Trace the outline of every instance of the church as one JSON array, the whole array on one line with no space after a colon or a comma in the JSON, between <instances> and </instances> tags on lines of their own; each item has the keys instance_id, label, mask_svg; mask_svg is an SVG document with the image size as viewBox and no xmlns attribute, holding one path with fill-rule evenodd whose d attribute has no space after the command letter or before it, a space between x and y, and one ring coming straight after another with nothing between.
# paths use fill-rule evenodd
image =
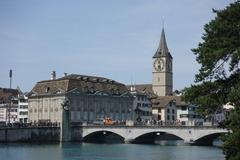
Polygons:
<instances>
[{"instance_id":1,"label":"church","mask_svg":"<svg viewBox=\"0 0 240 160\"><path fill-rule=\"evenodd\" d=\"M173 95L173 58L168 48L166 39L165 34L164 28L163 27L161 34L160 42L158 47L155 53L152 58L152 84L139 84L134 86L135 89L139 91L143 92L148 95L152 105L152 117L155 121L159 121L167 123L174 123L178 121L177 114L177 109L187 105L185 102L181 101L181 97Z\"/></svg>"}]
</instances>

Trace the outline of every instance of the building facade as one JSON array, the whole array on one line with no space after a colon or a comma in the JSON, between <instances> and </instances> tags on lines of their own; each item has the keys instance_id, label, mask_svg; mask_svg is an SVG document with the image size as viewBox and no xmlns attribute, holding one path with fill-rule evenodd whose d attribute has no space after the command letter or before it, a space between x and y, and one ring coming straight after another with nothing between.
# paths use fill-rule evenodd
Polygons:
<instances>
[{"instance_id":1,"label":"building facade","mask_svg":"<svg viewBox=\"0 0 240 160\"><path fill-rule=\"evenodd\" d=\"M181 125L186 126L196 126L203 125L203 120L200 116L196 111L197 111L197 106L189 104L183 103L182 105L178 106L177 114L177 118L181 124Z\"/></svg>"},{"instance_id":2,"label":"building facade","mask_svg":"<svg viewBox=\"0 0 240 160\"><path fill-rule=\"evenodd\" d=\"M152 109L153 119L159 123L159 121L162 125L167 124L165 125L174 124L177 122L177 109L179 105L181 105L180 97L172 96L163 96L159 97L152 99Z\"/></svg>"},{"instance_id":3,"label":"building facade","mask_svg":"<svg viewBox=\"0 0 240 160\"><path fill-rule=\"evenodd\" d=\"M0 88L0 122L11 123L19 122L18 121L18 99L19 91L16 89L4 88Z\"/></svg>"},{"instance_id":4,"label":"building facade","mask_svg":"<svg viewBox=\"0 0 240 160\"><path fill-rule=\"evenodd\" d=\"M108 79L100 77L71 74L58 79L52 78L52 80L42 81L37 83L29 94L29 121L34 123L35 122L54 122L61 123L63 120L63 109L64 103L68 103L68 108L69 112L70 122L75 122L86 123L90 124L97 120L101 120L105 118L110 118L115 121L123 121L132 119L133 103L133 98L126 86L113 80Z\"/></svg>"},{"instance_id":5,"label":"building facade","mask_svg":"<svg viewBox=\"0 0 240 160\"><path fill-rule=\"evenodd\" d=\"M152 119L152 109L151 102L147 93L142 91L137 90L134 86L131 86L130 88L131 94L132 94L134 98L133 105L133 119L135 123L149 123Z\"/></svg>"},{"instance_id":6,"label":"building facade","mask_svg":"<svg viewBox=\"0 0 240 160\"><path fill-rule=\"evenodd\" d=\"M19 94L18 97L18 121L21 123L27 123L28 121L28 98L25 94L21 93L23 94Z\"/></svg>"}]
</instances>

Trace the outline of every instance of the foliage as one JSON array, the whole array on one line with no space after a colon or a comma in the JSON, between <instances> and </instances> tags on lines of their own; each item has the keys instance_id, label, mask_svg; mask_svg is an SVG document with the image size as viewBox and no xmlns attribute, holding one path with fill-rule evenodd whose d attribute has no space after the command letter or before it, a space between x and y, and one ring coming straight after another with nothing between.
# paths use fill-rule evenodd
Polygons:
<instances>
[{"instance_id":1,"label":"foliage","mask_svg":"<svg viewBox=\"0 0 240 160\"><path fill-rule=\"evenodd\" d=\"M213 113L220 107L227 103L234 105L235 109L231 113L224 125L224 126L232 131L228 135L224 137L224 142L223 149L227 159L231 160L240 159L240 65L240 1L236 1L222 10L212 10L216 15L215 19L214 19L204 26L205 33L202 35L203 42L199 43L198 48L192 49L193 52L196 56L196 60L201 66L199 72L195 78L195 84L190 87L183 90L183 99L199 106L199 112L203 115L208 115Z\"/></svg>"},{"instance_id":2,"label":"foliage","mask_svg":"<svg viewBox=\"0 0 240 160\"><path fill-rule=\"evenodd\" d=\"M236 109L232 111L229 118L225 123L225 124L232 132L226 136L223 137L223 141L225 142L223 146L223 150L225 154L227 159L232 160L239 160L240 156L240 115L240 108L236 108Z\"/></svg>"}]
</instances>

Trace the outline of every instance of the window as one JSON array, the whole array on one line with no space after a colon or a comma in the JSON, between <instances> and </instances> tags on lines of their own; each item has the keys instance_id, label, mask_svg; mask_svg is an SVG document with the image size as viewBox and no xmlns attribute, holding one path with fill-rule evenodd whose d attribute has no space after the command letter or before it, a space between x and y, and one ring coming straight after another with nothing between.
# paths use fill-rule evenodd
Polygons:
<instances>
[{"instance_id":1,"label":"window","mask_svg":"<svg viewBox=\"0 0 240 160\"><path fill-rule=\"evenodd\" d=\"M24 103L28 101L24 99L20 99L20 102Z\"/></svg>"},{"instance_id":2,"label":"window","mask_svg":"<svg viewBox=\"0 0 240 160\"><path fill-rule=\"evenodd\" d=\"M175 120L175 116L173 114L172 118L173 122Z\"/></svg>"},{"instance_id":3,"label":"window","mask_svg":"<svg viewBox=\"0 0 240 160\"><path fill-rule=\"evenodd\" d=\"M85 86L84 88L84 92L88 92L89 91L88 86Z\"/></svg>"},{"instance_id":4,"label":"window","mask_svg":"<svg viewBox=\"0 0 240 160\"><path fill-rule=\"evenodd\" d=\"M21 112L18 114L23 115L28 115L28 112Z\"/></svg>"},{"instance_id":5,"label":"window","mask_svg":"<svg viewBox=\"0 0 240 160\"><path fill-rule=\"evenodd\" d=\"M48 93L50 89L50 87L47 87L45 90L46 93Z\"/></svg>"},{"instance_id":6,"label":"window","mask_svg":"<svg viewBox=\"0 0 240 160\"><path fill-rule=\"evenodd\" d=\"M110 113L113 113L113 108L110 108Z\"/></svg>"},{"instance_id":7,"label":"window","mask_svg":"<svg viewBox=\"0 0 240 160\"><path fill-rule=\"evenodd\" d=\"M183 110L187 110L187 106L182 106L181 109Z\"/></svg>"},{"instance_id":8,"label":"window","mask_svg":"<svg viewBox=\"0 0 240 160\"><path fill-rule=\"evenodd\" d=\"M188 118L188 114L180 114L180 118Z\"/></svg>"},{"instance_id":9,"label":"window","mask_svg":"<svg viewBox=\"0 0 240 160\"><path fill-rule=\"evenodd\" d=\"M170 113L170 111L171 110L167 109L167 113Z\"/></svg>"},{"instance_id":10,"label":"window","mask_svg":"<svg viewBox=\"0 0 240 160\"><path fill-rule=\"evenodd\" d=\"M168 114L167 116L167 120L171 119L170 118Z\"/></svg>"},{"instance_id":11,"label":"window","mask_svg":"<svg viewBox=\"0 0 240 160\"><path fill-rule=\"evenodd\" d=\"M91 87L90 90L91 93L94 93L94 89L95 91L94 87Z\"/></svg>"},{"instance_id":12,"label":"window","mask_svg":"<svg viewBox=\"0 0 240 160\"><path fill-rule=\"evenodd\" d=\"M175 112L174 108L173 110L172 108L172 114L176 113Z\"/></svg>"}]
</instances>

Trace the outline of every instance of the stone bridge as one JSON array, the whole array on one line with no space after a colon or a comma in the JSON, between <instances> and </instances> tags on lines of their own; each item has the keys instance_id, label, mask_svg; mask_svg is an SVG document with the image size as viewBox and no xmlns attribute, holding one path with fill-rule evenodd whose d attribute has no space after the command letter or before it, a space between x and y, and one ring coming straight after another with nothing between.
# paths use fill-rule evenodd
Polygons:
<instances>
[{"instance_id":1,"label":"stone bridge","mask_svg":"<svg viewBox=\"0 0 240 160\"><path fill-rule=\"evenodd\" d=\"M119 136L127 143L131 143L144 136L149 135L148 138L151 137L157 137L165 134L172 135L181 139L186 143L200 145L212 145L213 140L221 134L226 132L227 134L228 130L215 127L193 127L174 126L169 127L165 126L158 127L160 126L143 126L139 127L135 126L83 126L81 131L82 139L83 140L90 136L96 136L103 135L109 133L111 133Z\"/></svg>"}]
</instances>

